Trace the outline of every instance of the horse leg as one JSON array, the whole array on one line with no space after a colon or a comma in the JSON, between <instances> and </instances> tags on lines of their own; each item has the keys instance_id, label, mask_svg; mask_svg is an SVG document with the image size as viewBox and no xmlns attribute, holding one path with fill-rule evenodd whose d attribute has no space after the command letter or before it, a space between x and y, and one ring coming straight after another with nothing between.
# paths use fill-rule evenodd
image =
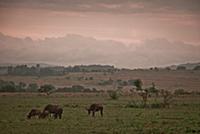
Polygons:
<instances>
[{"instance_id":1,"label":"horse leg","mask_svg":"<svg viewBox=\"0 0 200 134\"><path fill-rule=\"evenodd\" d=\"M54 119L57 119L57 113L54 113Z\"/></svg>"},{"instance_id":2,"label":"horse leg","mask_svg":"<svg viewBox=\"0 0 200 134\"><path fill-rule=\"evenodd\" d=\"M102 118L103 116L103 110L100 111Z\"/></svg>"},{"instance_id":3,"label":"horse leg","mask_svg":"<svg viewBox=\"0 0 200 134\"><path fill-rule=\"evenodd\" d=\"M62 118L62 114L60 112L59 117L60 120Z\"/></svg>"},{"instance_id":4,"label":"horse leg","mask_svg":"<svg viewBox=\"0 0 200 134\"><path fill-rule=\"evenodd\" d=\"M92 114L93 118L95 115L95 111L93 111Z\"/></svg>"}]
</instances>

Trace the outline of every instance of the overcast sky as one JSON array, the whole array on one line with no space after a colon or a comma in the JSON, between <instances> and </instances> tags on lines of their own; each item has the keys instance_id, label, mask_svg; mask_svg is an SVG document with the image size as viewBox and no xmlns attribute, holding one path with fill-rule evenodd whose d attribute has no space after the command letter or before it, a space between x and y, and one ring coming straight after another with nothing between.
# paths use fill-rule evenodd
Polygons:
<instances>
[{"instance_id":1,"label":"overcast sky","mask_svg":"<svg viewBox=\"0 0 200 134\"><path fill-rule=\"evenodd\" d=\"M0 0L0 32L6 35L23 38L28 36L35 40L40 39L45 39L45 37L63 37L69 34L75 34L87 37L91 37L100 40L113 40L118 41L127 46L136 47L146 43L147 41L160 39L169 41L170 42L182 42L182 44L188 44L196 46L200 46L200 0ZM191 60L186 58L185 63L189 60ZM166 64L170 64L170 62L166 62Z\"/></svg>"}]
</instances>

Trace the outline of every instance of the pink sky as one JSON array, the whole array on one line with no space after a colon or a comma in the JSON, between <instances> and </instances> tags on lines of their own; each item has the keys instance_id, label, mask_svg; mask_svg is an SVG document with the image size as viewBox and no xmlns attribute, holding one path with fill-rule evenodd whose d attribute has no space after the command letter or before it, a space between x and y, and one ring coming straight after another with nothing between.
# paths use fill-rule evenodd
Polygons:
<instances>
[{"instance_id":1,"label":"pink sky","mask_svg":"<svg viewBox=\"0 0 200 134\"><path fill-rule=\"evenodd\" d=\"M178 0L175 0L174 3L165 3L165 1L150 3L144 0L140 2L129 1L129 0L114 2L116 1L110 0L114 3L109 2L99 1L93 3L89 1L73 3L72 1L68 0L63 4L69 5L66 7L62 6L62 2L51 0L52 5L44 2L37 1L35 2L19 0L15 0L14 2L1 2L0 11L0 32L17 37L24 37L29 36L35 39L47 37L59 37L68 34L77 34L94 37L98 39L111 39L130 43L131 42L140 42L145 39L164 38L173 41L182 41L196 45L200 45L200 17L198 8L194 4L190 4L196 0L192 0L188 5L187 0L183 0L182 3ZM178 4L177 7L173 5ZM190 10L194 8L194 11Z\"/></svg>"},{"instance_id":2,"label":"pink sky","mask_svg":"<svg viewBox=\"0 0 200 134\"><path fill-rule=\"evenodd\" d=\"M111 64L120 67L141 67L162 66L180 63L191 62L198 62L200 55L200 0L112 0L0 0L0 63L9 62L45 62L65 65L84 64ZM28 36L36 41L34 41L29 38L23 39ZM14 37L21 37L19 38L12 38Z\"/></svg>"}]
</instances>

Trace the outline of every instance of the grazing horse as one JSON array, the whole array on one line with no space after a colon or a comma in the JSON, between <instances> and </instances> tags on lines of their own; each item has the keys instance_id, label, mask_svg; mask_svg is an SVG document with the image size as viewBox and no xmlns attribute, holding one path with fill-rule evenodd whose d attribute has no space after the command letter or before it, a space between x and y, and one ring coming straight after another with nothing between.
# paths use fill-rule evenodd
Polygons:
<instances>
[{"instance_id":1,"label":"grazing horse","mask_svg":"<svg viewBox=\"0 0 200 134\"><path fill-rule=\"evenodd\" d=\"M53 114L55 120L56 119L57 119L58 116L60 120L62 117L63 110L59 105L55 105L49 104L44 108L43 112L47 111L51 114Z\"/></svg>"},{"instance_id":2,"label":"grazing horse","mask_svg":"<svg viewBox=\"0 0 200 134\"><path fill-rule=\"evenodd\" d=\"M101 111L100 112L100 113L103 118L103 106L100 104L91 104L89 108L86 108L87 112L88 110L88 114L89 116L92 111L92 116L94 117L95 116L95 112Z\"/></svg>"},{"instance_id":3,"label":"grazing horse","mask_svg":"<svg viewBox=\"0 0 200 134\"><path fill-rule=\"evenodd\" d=\"M41 113L41 111L37 109L32 109L27 116L28 119L31 119L32 116L38 116L39 117Z\"/></svg>"},{"instance_id":4,"label":"grazing horse","mask_svg":"<svg viewBox=\"0 0 200 134\"><path fill-rule=\"evenodd\" d=\"M49 114L49 112L47 111L43 111L39 116L39 118L43 118L42 119L46 118Z\"/></svg>"}]
</instances>

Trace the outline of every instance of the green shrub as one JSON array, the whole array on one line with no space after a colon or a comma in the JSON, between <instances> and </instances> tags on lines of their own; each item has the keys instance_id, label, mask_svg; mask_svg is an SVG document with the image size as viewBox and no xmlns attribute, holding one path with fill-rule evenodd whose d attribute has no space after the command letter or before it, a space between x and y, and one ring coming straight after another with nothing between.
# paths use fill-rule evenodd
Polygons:
<instances>
[{"instance_id":1,"label":"green shrub","mask_svg":"<svg viewBox=\"0 0 200 134\"><path fill-rule=\"evenodd\" d=\"M153 103L149 105L151 106L149 107L154 108L163 108L163 104L161 103Z\"/></svg>"},{"instance_id":2,"label":"green shrub","mask_svg":"<svg viewBox=\"0 0 200 134\"><path fill-rule=\"evenodd\" d=\"M134 86L136 86L136 90L142 90L142 86L143 84L141 80L140 79L136 79L134 82Z\"/></svg>"},{"instance_id":3,"label":"green shrub","mask_svg":"<svg viewBox=\"0 0 200 134\"><path fill-rule=\"evenodd\" d=\"M174 92L175 95L182 95L189 94L189 92L187 92L183 89L176 89Z\"/></svg>"},{"instance_id":4,"label":"green shrub","mask_svg":"<svg viewBox=\"0 0 200 134\"><path fill-rule=\"evenodd\" d=\"M113 80L111 79L107 80L101 80L98 84L103 86L106 85L112 85L113 84Z\"/></svg>"},{"instance_id":5,"label":"green shrub","mask_svg":"<svg viewBox=\"0 0 200 134\"><path fill-rule=\"evenodd\" d=\"M0 92L16 92L17 90L17 86L14 82L10 81L6 81L0 80Z\"/></svg>"},{"instance_id":6,"label":"green shrub","mask_svg":"<svg viewBox=\"0 0 200 134\"><path fill-rule=\"evenodd\" d=\"M118 91L109 90L108 93L109 97L113 100L117 100L119 98L119 94Z\"/></svg>"},{"instance_id":7,"label":"green shrub","mask_svg":"<svg viewBox=\"0 0 200 134\"><path fill-rule=\"evenodd\" d=\"M27 88L28 91L34 92L38 90L38 85L35 83L30 83Z\"/></svg>"},{"instance_id":8,"label":"green shrub","mask_svg":"<svg viewBox=\"0 0 200 134\"><path fill-rule=\"evenodd\" d=\"M37 90L40 92L48 92L55 89L56 88L52 85L50 84L46 84L44 86L43 84L40 88L40 89Z\"/></svg>"},{"instance_id":9,"label":"green shrub","mask_svg":"<svg viewBox=\"0 0 200 134\"><path fill-rule=\"evenodd\" d=\"M144 105L142 103L132 100L133 101L129 101L128 104L125 105L125 108L144 108Z\"/></svg>"}]
</instances>

